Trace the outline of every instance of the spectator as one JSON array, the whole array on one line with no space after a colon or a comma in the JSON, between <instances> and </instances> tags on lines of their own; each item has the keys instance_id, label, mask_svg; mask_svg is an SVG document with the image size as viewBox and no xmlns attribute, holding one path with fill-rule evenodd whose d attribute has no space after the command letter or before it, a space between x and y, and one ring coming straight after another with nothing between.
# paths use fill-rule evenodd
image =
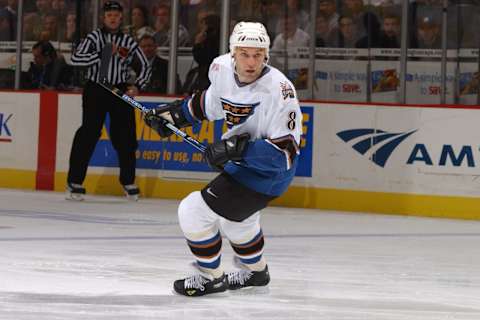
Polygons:
<instances>
[{"instance_id":1,"label":"spectator","mask_svg":"<svg viewBox=\"0 0 480 320\"><path fill-rule=\"evenodd\" d=\"M39 30L35 29L39 24L37 23L38 19L38 15L34 13L28 13L30 14L25 14L23 17L23 40L26 41L33 41L38 40L39 34Z\"/></svg>"},{"instance_id":2,"label":"spectator","mask_svg":"<svg viewBox=\"0 0 480 320\"><path fill-rule=\"evenodd\" d=\"M393 0L382 0L377 6L377 10L379 14L383 19L387 16L398 15L399 12L401 12L401 2Z\"/></svg>"},{"instance_id":3,"label":"spectator","mask_svg":"<svg viewBox=\"0 0 480 320\"><path fill-rule=\"evenodd\" d=\"M54 1L46 0L36 0L37 13L41 16L42 16L48 13L51 13L52 7L52 2Z\"/></svg>"},{"instance_id":4,"label":"spectator","mask_svg":"<svg viewBox=\"0 0 480 320\"><path fill-rule=\"evenodd\" d=\"M428 17L432 19L437 21L441 21L442 15L442 3L437 1L427 0L414 0L409 6L409 35L411 35L410 40L410 47L415 48L419 48L420 44L418 42L418 32L420 28L419 24L424 17Z\"/></svg>"},{"instance_id":5,"label":"spectator","mask_svg":"<svg viewBox=\"0 0 480 320\"><path fill-rule=\"evenodd\" d=\"M44 15L43 19L43 26L41 31L39 37L40 40L49 41L57 41L58 39L58 20L56 15L51 13Z\"/></svg>"},{"instance_id":6,"label":"spectator","mask_svg":"<svg viewBox=\"0 0 480 320\"><path fill-rule=\"evenodd\" d=\"M286 48L297 47L308 47L310 39L309 35L304 31L300 29L297 20L297 15L291 15L286 17L282 17L280 21L281 21L283 28L282 33L278 34L274 41L272 46L272 50L285 50Z\"/></svg>"},{"instance_id":7,"label":"spectator","mask_svg":"<svg viewBox=\"0 0 480 320\"><path fill-rule=\"evenodd\" d=\"M204 20L207 16L215 14L215 10L211 10L205 7L198 10L197 14L196 23L196 31L195 35L198 34L199 30L204 26Z\"/></svg>"},{"instance_id":8,"label":"spectator","mask_svg":"<svg viewBox=\"0 0 480 320\"><path fill-rule=\"evenodd\" d=\"M318 2L319 8L319 16L323 16L324 18L327 22L328 26L328 30L327 35L324 35L324 39L328 39L332 31L336 30L338 27L338 19L339 15L336 11L336 4L335 0L319 0L319 4Z\"/></svg>"},{"instance_id":9,"label":"spectator","mask_svg":"<svg viewBox=\"0 0 480 320\"><path fill-rule=\"evenodd\" d=\"M0 8L0 41L14 41L15 34L14 36L13 31L11 27L8 13L6 9L2 8L1 10Z\"/></svg>"},{"instance_id":10,"label":"spectator","mask_svg":"<svg viewBox=\"0 0 480 320\"><path fill-rule=\"evenodd\" d=\"M287 0L285 3L283 10L284 10L284 16L295 15L297 23L298 28L305 31L308 26L310 17L308 13L303 9L300 6L299 0ZM283 27L281 19L276 28L277 33L283 32Z\"/></svg>"},{"instance_id":11,"label":"spectator","mask_svg":"<svg viewBox=\"0 0 480 320\"><path fill-rule=\"evenodd\" d=\"M18 0L7 0L7 5L6 3L5 9L10 12L10 13L16 17L17 15L18 4Z\"/></svg>"},{"instance_id":12,"label":"spectator","mask_svg":"<svg viewBox=\"0 0 480 320\"><path fill-rule=\"evenodd\" d=\"M45 22L45 17L50 14L52 14L52 9L50 0L36 0L35 4L36 8L34 12L26 13L24 16L24 40L29 41L35 41L40 40L41 35L45 28L40 28ZM45 39L46 34L42 35ZM49 23L52 21L50 19Z\"/></svg>"},{"instance_id":13,"label":"spectator","mask_svg":"<svg viewBox=\"0 0 480 320\"><path fill-rule=\"evenodd\" d=\"M267 29L270 39L274 39L278 34L276 29L280 22L280 18L282 15L282 7L279 1L273 0L265 0L261 2L261 11L262 19ZM234 30L230 27L230 31ZM237 19L238 22L242 19Z\"/></svg>"},{"instance_id":14,"label":"spectator","mask_svg":"<svg viewBox=\"0 0 480 320\"><path fill-rule=\"evenodd\" d=\"M132 36L136 40L140 39L144 34L148 34L153 35L155 31L149 25L148 11L143 5L137 5L132 8L131 15L131 24L126 26L124 29L124 32Z\"/></svg>"},{"instance_id":15,"label":"spectator","mask_svg":"<svg viewBox=\"0 0 480 320\"><path fill-rule=\"evenodd\" d=\"M357 30L357 35L359 38L364 36L368 34L367 28L364 22L365 21L364 16L368 11L366 6L364 4L363 0L343 0L342 5L342 15L350 16L355 25L355 29Z\"/></svg>"},{"instance_id":16,"label":"spectator","mask_svg":"<svg viewBox=\"0 0 480 320\"><path fill-rule=\"evenodd\" d=\"M343 0L342 3L342 14L347 14L351 16L354 20L358 18L361 14L362 15L365 10L363 0Z\"/></svg>"},{"instance_id":17,"label":"spectator","mask_svg":"<svg viewBox=\"0 0 480 320\"><path fill-rule=\"evenodd\" d=\"M156 11L155 32L154 37L156 42L158 46L165 47L169 46L171 41L170 18L170 7L166 5L159 5ZM178 46L190 46L190 39L188 31L183 25L179 24L178 29Z\"/></svg>"},{"instance_id":18,"label":"spectator","mask_svg":"<svg viewBox=\"0 0 480 320\"><path fill-rule=\"evenodd\" d=\"M51 0L51 9L56 15L60 17L64 17L67 12L67 0Z\"/></svg>"},{"instance_id":19,"label":"spectator","mask_svg":"<svg viewBox=\"0 0 480 320\"><path fill-rule=\"evenodd\" d=\"M341 48L354 48L356 43L358 40L358 31L356 26L351 16L345 16L341 15L338 21L339 26L337 30L331 34L331 38L327 41L334 47Z\"/></svg>"},{"instance_id":20,"label":"spectator","mask_svg":"<svg viewBox=\"0 0 480 320\"><path fill-rule=\"evenodd\" d=\"M383 19L383 29L380 36L380 48L400 48L400 18L395 15L385 15Z\"/></svg>"},{"instance_id":21,"label":"spectator","mask_svg":"<svg viewBox=\"0 0 480 320\"><path fill-rule=\"evenodd\" d=\"M183 25L189 32L189 39L193 39L196 33L198 26L198 21L199 11L210 11L214 10L220 6L211 6L207 0L180 0L180 11L179 24Z\"/></svg>"},{"instance_id":22,"label":"spectator","mask_svg":"<svg viewBox=\"0 0 480 320\"><path fill-rule=\"evenodd\" d=\"M65 28L64 28L62 33L60 36L59 40L63 42L73 42L74 40L76 28L76 14L73 12L68 12L66 16Z\"/></svg>"},{"instance_id":23,"label":"spectator","mask_svg":"<svg viewBox=\"0 0 480 320\"><path fill-rule=\"evenodd\" d=\"M380 47L380 35L381 27L377 17L374 13L370 12L366 12L363 16L363 24L364 28L368 33L362 37L357 41L355 46L358 48L376 48Z\"/></svg>"},{"instance_id":24,"label":"spectator","mask_svg":"<svg viewBox=\"0 0 480 320\"><path fill-rule=\"evenodd\" d=\"M191 94L196 91L201 91L205 90L209 87L210 83L208 75L210 65L214 58L218 56L219 52L220 19L219 15L210 14L203 18L200 29L195 37L194 44L192 49L193 57L198 65L189 71L186 77L185 83L182 89L183 93Z\"/></svg>"},{"instance_id":25,"label":"spectator","mask_svg":"<svg viewBox=\"0 0 480 320\"><path fill-rule=\"evenodd\" d=\"M440 27L440 23L430 16L426 16L419 19L417 23L418 28L417 31L417 48L434 49L440 49L442 44L441 42Z\"/></svg>"},{"instance_id":26,"label":"spectator","mask_svg":"<svg viewBox=\"0 0 480 320\"><path fill-rule=\"evenodd\" d=\"M58 57L55 49L49 41L38 41L32 48L33 60L28 71L21 76L23 76L22 87L28 89L65 89L71 85L71 80L72 72L71 67L67 65L63 57Z\"/></svg>"},{"instance_id":27,"label":"spectator","mask_svg":"<svg viewBox=\"0 0 480 320\"><path fill-rule=\"evenodd\" d=\"M258 20L262 18L262 1L258 0L239 0L233 2L233 6L231 12L237 19L241 17L248 17L252 20Z\"/></svg>"},{"instance_id":28,"label":"spectator","mask_svg":"<svg viewBox=\"0 0 480 320\"><path fill-rule=\"evenodd\" d=\"M5 8L1 10L1 16L4 21L2 19L2 23L1 40L4 41L16 41L17 10L18 4L18 0L8 0Z\"/></svg>"},{"instance_id":29,"label":"spectator","mask_svg":"<svg viewBox=\"0 0 480 320\"><path fill-rule=\"evenodd\" d=\"M315 46L318 47L323 47L327 46L326 41L329 37L329 27L328 20L322 15L318 15L316 18L316 33Z\"/></svg>"},{"instance_id":30,"label":"spectator","mask_svg":"<svg viewBox=\"0 0 480 320\"><path fill-rule=\"evenodd\" d=\"M157 46L155 40L152 35L148 34L142 35L139 41L139 46L146 57L150 65L152 72L150 80L144 89L145 92L154 93L167 93L167 85L168 65L168 61L158 56L156 52L157 50ZM132 67L138 75L140 71L141 65L137 58L133 60ZM177 74L176 87L176 93L180 92L181 84Z\"/></svg>"}]
</instances>

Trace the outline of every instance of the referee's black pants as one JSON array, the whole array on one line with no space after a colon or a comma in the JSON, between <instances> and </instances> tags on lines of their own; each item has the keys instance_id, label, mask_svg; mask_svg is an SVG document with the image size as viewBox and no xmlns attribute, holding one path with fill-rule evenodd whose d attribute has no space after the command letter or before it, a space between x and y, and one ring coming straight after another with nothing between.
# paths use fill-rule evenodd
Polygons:
<instances>
[{"instance_id":1,"label":"referee's black pants","mask_svg":"<svg viewBox=\"0 0 480 320\"><path fill-rule=\"evenodd\" d=\"M67 182L72 183L83 184L87 172L88 164L101 134L107 112L110 116L110 138L119 160L120 174L119 181L123 185L133 184L135 180L135 171L136 163L135 152L137 148L135 116L134 109L130 106L106 91L97 84L89 81L85 87L82 96L82 105L83 113L81 126L76 132L74 137L70 155L68 176Z\"/></svg>"}]
</instances>

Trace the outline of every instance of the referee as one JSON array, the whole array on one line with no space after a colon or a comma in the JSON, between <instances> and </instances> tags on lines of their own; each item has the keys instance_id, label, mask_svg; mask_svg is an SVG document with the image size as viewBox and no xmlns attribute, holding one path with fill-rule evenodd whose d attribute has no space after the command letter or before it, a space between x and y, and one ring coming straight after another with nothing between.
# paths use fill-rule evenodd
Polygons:
<instances>
[{"instance_id":1,"label":"referee","mask_svg":"<svg viewBox=\"0 0 480 320\"><path fill-rule=\"evenodd\" d=\"M84 88L82 96L82 124L75 134L70 155L67 183L67 200L82 200L86 190L82 185L84 181L90 159L101 134L107 112L110 117L110 137L114 148L118 155L120 171L120 182L126 194L129 199L137 200L140 190L135 184L135 171L136 163L135 152L137 148L136 130L134 109L117 99L99 86L98 82L105 82L117 88L131 96L137 95L139 89L144 87L149 80L151 72L149 64L146 58L136 42L130 35L123 34L120 29L123 13L123 7L116 1L107 1L104 5L103 28L92 31L87 36L80 44L71 57L72 65L88 67L87 74L88 80ZM129 74L128 68L135 56L140 61L141 67L135 85L126 84Z\"/></svg>"}]
</instances>

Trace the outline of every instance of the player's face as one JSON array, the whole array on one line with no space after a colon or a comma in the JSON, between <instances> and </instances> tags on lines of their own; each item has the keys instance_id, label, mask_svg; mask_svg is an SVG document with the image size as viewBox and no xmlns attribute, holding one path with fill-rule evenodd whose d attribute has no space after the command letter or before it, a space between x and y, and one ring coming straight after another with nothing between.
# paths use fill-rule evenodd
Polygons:
<instances>
[{"instance_id":1,"label":"player's face","mask_svg":"<svg viewBox=\"0 0 480 320\"><path fill-rule=\"evenodd\" d=\"M104 25L109 29L114 30L118 29L121 23L122 17L122 12L115 10L111 10L104 13Z\"/></svg>"},{"instance_id":2,"label":"player's face","mask_svg":"<svg viewBox=\"0 0 480 320\"><path fill-rule=\"evenodd\" d=\"M239 77L239 81L246 83L250 83L254 81L259 77L266 59L266 50L263 48L237 47L235 51L234 57L236 62L236 71Z\"/></svg>"}]
</instances>

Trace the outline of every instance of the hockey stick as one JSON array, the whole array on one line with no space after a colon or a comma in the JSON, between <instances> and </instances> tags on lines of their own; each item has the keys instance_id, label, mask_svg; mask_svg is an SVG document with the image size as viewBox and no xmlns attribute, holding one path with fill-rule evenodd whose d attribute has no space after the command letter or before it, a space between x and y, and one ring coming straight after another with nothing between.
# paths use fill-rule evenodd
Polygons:
<instances>
[{"instance_id":1,"label":"hockey stick","mask_svg":"<svg viewBox=\"0 0 480 320\"><path fill-rule=\"evenodd\" d=\"M193 138L181 130L171 123L164 119L163 120L163 125L169 129L175 134L183 139L184 141L203 153L205 152L206 146ZM139 110L143 113L146 113L150 110L144 106L136 100L125 94L121 94L121 92L116 88L111 89L103 83L99 83L99 85L109 92L115 96L119 98L131 106Z\"/></svg>"}]
</instances>

